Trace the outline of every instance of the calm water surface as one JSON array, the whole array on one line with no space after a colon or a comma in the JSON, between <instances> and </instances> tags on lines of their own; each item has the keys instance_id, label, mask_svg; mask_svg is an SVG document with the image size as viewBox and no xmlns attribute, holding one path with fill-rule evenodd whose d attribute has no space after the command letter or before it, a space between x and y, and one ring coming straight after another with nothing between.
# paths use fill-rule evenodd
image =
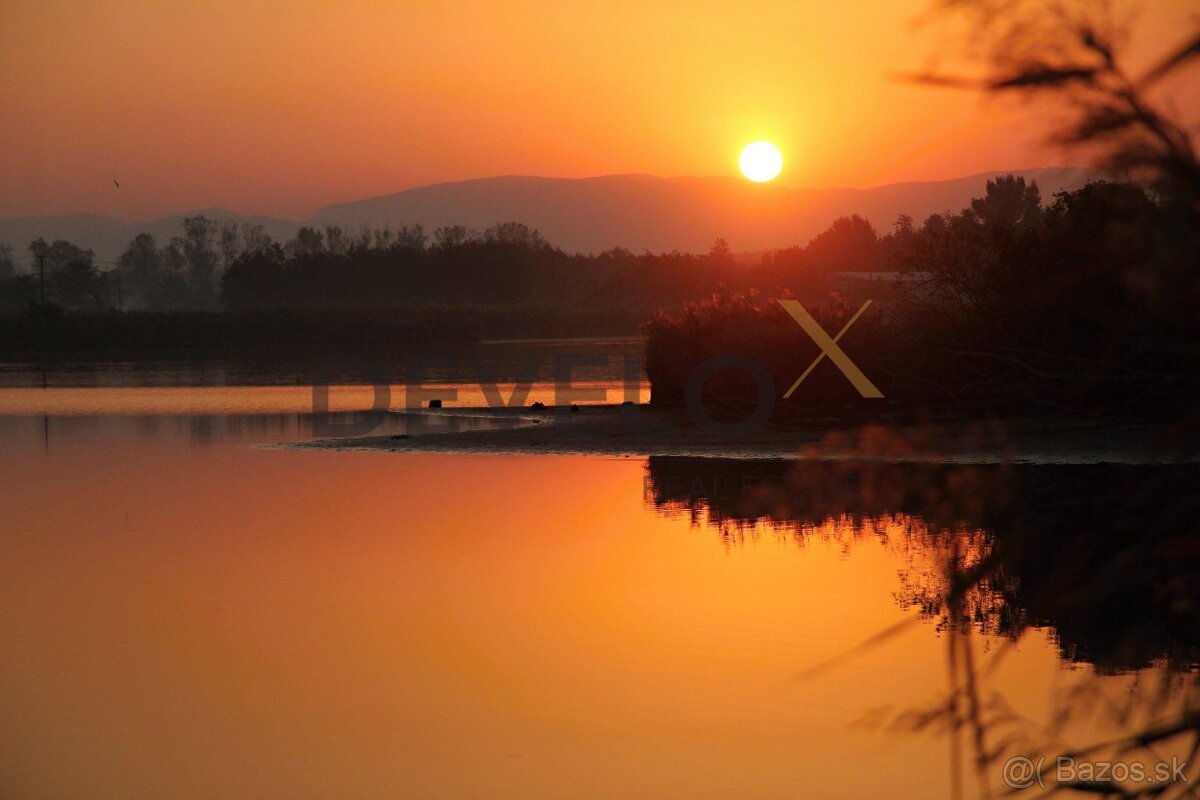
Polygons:
<instances>
[{"instance_id":1,"label":"calm water surface","mask_svg":"<svg viewBox=\"0 0 1200 800\"><path fill-rule=\"evenodd\" d=\"M768 483L789 468L781 464L712 465L700 460L316 452L256 447L311 435L305 416L293 414L181 414L170 404L157 412L0 416L0 633L0 796L28 798L396 798L941 797L951 792L953 742L943 734L896 729L896 715L935 703L949 688L947 625L917 607L940 562L925 520L903 509L784 509L744 511L745 486ZM1100 668L1077 652L1084 633L1068 641L1048 620L1014 642L1000 626L976 625L969 645L980 660L1004 651L988 686L1034 726L1048 723L1062 692L1085 683L1102 697L1127 697L1130 686L1165 674L1175 640L1150 642L1148 661ZM1096 737L1114 726L1093 717L1063 729L1063 736ZM252 388L230 393L251 408L263 398ZM864 650L858 645L899 624L895 634ZM965 547L980 547L978 534L962 531ZM120 400L100 394L101 412Z\"/></svg>"}]
</instances>

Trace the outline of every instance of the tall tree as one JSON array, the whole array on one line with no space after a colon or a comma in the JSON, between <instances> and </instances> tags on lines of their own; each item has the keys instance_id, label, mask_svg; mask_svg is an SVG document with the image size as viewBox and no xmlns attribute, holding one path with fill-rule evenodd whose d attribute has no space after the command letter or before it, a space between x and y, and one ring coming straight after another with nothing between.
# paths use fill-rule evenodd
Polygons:
<instances>
[{"instance_id":1,"label":"tall tree","mask_svg":"<svg viewBox=\"0 0 1200 800\"><path fill-rule=\"evenodd\" d=\"M264 226L259 223L243 222L241 228L241 236L243 247L243 253L255 254L271 248L274 244L272 238L266 231Z\"/></svg>"},{"instance_id":2,"label":"tall tree","mask_svg":"<svg viewBox=\"0 0 1200 800\"><path fill-rule=\"evenodd\" d=\"M1036 182L1026 185L1025 178L1008 174L987 181L985 197L971 200L970 209L984 226L995 233L1007 234L1029 230L1040 221L1042 213L1041 195Z\"/></svg>"},{"instance_id":3,"label":"tall tree","mask_svg":"<svg viewBox=\"0 0 1200 800\"><path fill-rule=\"evenodd\" d=\"M227 270L241 253L243 249L241 231L236 222L225 222L220 225L219 234L219 244L222 263L222 270Z\"/></svg>"},{"instance_id":4,"label":"tall tree","mask_svg":"<svg viewBox=\"0 0 1200 800\"><path fill-rule=\"evenodd\" d=\"M218 226L216 222L202 215L183 218L183 235L182 244L187 266L187 284L194 303L200 306L209 306L215 302L216 290L217 270L220 258L216 245Z\"/></svg>"},{"instance_id":5,"label":"tall tree","mask_svg":"<svg viewBox=\"0 0 1200 800\"><path fill-rule=\"evenodd\" d=\"M715 240L709 251L709 259L710 263L713 267L722 268L729 267L733 262L733 256L731 248L727 239L720 237Z\"/></svg>"},{"instance_id":6,"label":"tall tree","mask_svg":"<svg viewBox=\"0 0 1200 800\"><path fill-rule=\"evenodd\" d=\"M434 247L443 250L450 250L465 244L472 239L471 233L465 226L459 225L441 227L434 231Z\"/></svg>"},{"instance_id":7,"label":"tall tree","mask_svg":"<svg viewBox=\"0 0 1200 800\"><path fill-rule=\"evenodd\" d=\"M64 240L58 240L48 245L43 238L39 238L28 245L36 266L44 263L46 292L46 299L67 308L77 309L102 307L106 300L101 278L94 268L94 253Z\"/></svg>"},{"instance_id":8,"label":"tall tree","mask_svg":"<svg viewBox=\"0 0 1200 800\"><path fill-rule=\"evenodd\" d=\"M837 218L829 228L810 241L806 248L806 254L814 268L821 272L852 271L868 270L879 267L878 235L869 221L856 214Z\"/></svg>"},{"instance_id":9,"label":"tall tree","mask_svg":"<svg viewBox=\"0 0 1200 800\"><path fill-rule=\"evenodd\" d=\"M337 256L345 255L350 248L351 243L350 238L339 225L331 225L324 228L325 249L331 254Z\"/></svg>"},{"instance_id":10,"label":"tall tree","mask_svg":"<svg viewBox=\"0 0 1200 800\"><path fill-rule=\"evenodd\" d=\"M16 271L12 246L4 242L0 242L0 279L6 279L14 276Z\"/></svg>"},{"instance_id":11,"label":"tall tree","mask_svg":"<svg viewBox=\"0 0 1200 800\"><path fill-rule=\"evenodd\" d=\"M316 255L324 251L324 234L319 230L303 225L297 232L296 237L289 244L289 250L296 255Z\"/></svg>"},{"instance_id":12,"label":"tall tree","mask_svg":"<svg viewBox=\"0 0 1200 800\"><path fill-rule=\"evenodd\" d=\"M419 224L411 226L402 225L395 235L395 246L400 249L419 251L425 250L428 242L428 238L423 227Z\"/></svg>"},{"instance_id":13,"label":"tall tree","mask_svg":"<svg viewBox=\"0 0 1200 800\"><path fill-rule=\"evenodd\" d=\"M153 236L143 232L134 238L119 259L119 271L124 307L154 310L166 310L184 307L190 304L187 296L185 276L186 272L185 258L181 245L174 243L166 248L159 248Z\"/></svg>"}]
</instances>

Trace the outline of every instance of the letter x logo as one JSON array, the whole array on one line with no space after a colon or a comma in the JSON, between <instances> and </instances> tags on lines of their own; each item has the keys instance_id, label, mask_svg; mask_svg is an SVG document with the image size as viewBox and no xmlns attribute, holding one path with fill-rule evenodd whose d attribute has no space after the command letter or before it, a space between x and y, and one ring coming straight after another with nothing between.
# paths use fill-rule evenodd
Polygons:
<instances>
[{"instance_id":1,"label":"letter x logo","mask_svg":"<svg viewBox=\"0 0 1200 800\"><path fill-rule=\"evenodd\" d=\"M813 340L822 351L803 373L782 396L788 399L820 362L827 356L851 382L863 398L883 398L884 396L879 390L851 360L837 343L848 330L871 304L872 300L867 300L834 337L830 338L826 332L797 300L779 300L778 302Z\"/></svg>"}]
</instances>

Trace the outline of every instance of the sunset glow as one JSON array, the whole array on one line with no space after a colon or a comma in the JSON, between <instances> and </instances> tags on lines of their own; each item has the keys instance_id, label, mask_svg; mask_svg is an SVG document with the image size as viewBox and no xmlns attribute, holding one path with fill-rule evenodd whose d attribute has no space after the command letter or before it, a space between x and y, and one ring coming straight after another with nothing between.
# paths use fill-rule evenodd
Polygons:
<instances>
[{"instance_id":1,"label":"sunset glow","mask_svg":"<svg viewBox=\"0 0 1200 800\"><path fill-rule=\"evenodd\" d=\"M1062 164L1063 154L1043 145L1044 126L1021 108L982 103L972 93L915 86L896 77L923 66L936 37L909 24L929 8L926 0L865 0L851 4L633 3L463 3L333 2L240 4L219 0L205 4L68 2L0 3L0 88L7 120L0 186L0 217L91 212L133 219L213 207L297 219L324 205L435 183L510 174L568 177L639 173L669 176L734 174L738 150L748 139L770 139L788 154L789 183L801 186L870 186L902 180L937 180L987 171ZM1169 0L1145 4L1135 48L1172 40L1195 6Z\"/></svg>"},{"instance_id":2,"label":"sunset glow","mask_svg":"<svg viewBox=\"0 0 1200 800\"><path fill-rule=\"evenodd\" d=\"M0 587L0 798L392 798L505 800L825 797L906 800L1088 791L1135 800L1193 797L1200 746L1200 315L1200 0L850 0L846 3L412 0L0 0Z\"/></svg>"}]
</instances>

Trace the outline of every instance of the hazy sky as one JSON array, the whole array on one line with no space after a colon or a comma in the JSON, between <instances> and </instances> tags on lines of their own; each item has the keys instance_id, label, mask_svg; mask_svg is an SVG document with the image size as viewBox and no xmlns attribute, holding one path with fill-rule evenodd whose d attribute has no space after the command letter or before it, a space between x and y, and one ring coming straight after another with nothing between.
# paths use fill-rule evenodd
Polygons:
<instances>
[{"instance_id":1,"label":"hazy sky","mask_svg":"<svg viewBox=\"0 0 1200 800\"><path fill-rule=\"evenodd\" d=\"M299 218L326 204L437 182L506 174L568 176L639 172L667 175L735 174L738 149L757 137L778 142L787 160L780 181L793 186L865 186L901 180L953 177L989 169L1043 166L1068 162L1061 153L1043 147L1024 110L982 102L969 93L912 86L890 76L919 67L936 47L937 35L908 25L928 5L927 0L588 2L343 0L122 2L0 0L0 217L85 211L125 217L148 217L207 207ZM1138 46L1167 43L1199 5L1193 0L1161 0L1144 5Z\"/></svg>"}]
</instances>

